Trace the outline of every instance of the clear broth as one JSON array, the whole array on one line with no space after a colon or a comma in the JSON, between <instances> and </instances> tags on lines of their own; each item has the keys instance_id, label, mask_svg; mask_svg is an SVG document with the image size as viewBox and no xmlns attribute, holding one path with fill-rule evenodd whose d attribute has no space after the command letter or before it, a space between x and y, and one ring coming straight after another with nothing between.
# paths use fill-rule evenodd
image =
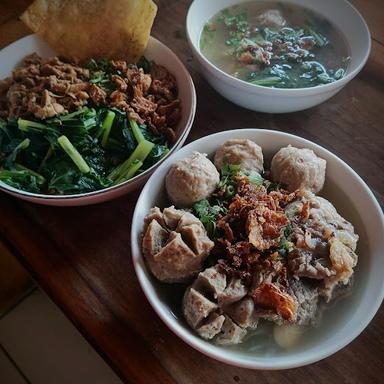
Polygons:
<instances>
[{"instance_id":1,"label":"clear broth","mask_svg":"<svg viewBox=\"0 0 384 384\"><path fill-rule=\"evenodd\" d=\"M344 37L340 31L319 14L300 6L289 3L270 1L254 1L235 5L224 9L215 15L205 24L200 37L200 48L205 57L215 65L225 72L240 79L254 84L279 88L302 88L311 87L336 81L344 76L347 70L349 59L349 51ZM264 25L258 16L269 10L277 11L286 22L284 26L272 26Z\"/></svg>"}]
</instances>

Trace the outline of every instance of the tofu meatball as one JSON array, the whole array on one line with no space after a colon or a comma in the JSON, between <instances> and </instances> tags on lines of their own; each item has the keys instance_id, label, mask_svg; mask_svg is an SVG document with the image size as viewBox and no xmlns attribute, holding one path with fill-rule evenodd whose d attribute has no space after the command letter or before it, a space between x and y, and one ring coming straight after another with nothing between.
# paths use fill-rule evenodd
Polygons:
<instances>
[{"instance_id":1,"label":"tofu meatball","mask_svg":"<svg viewBox=\"0 0 384 384\"><path fill-rule=\"evenodd\" d=\"M298 189L306 189L314 193L318 193L323 187L325 179L326 163L324 159L320 158L310 149L305 148L299 149L289 145L289 146L281 148L275 155L272 160L271 167L271 176L272 180L286 185L289 191L294 191Z\"/></svg>"},{"instance_id":2,"label":"tofu meatball","mask_svg":"<svg viewBox=\"0 0 384 384\"><path fill-rule=\"evenodd\" d=\"M220 176L219 173L211 161L207 158L205 154L195 152L189 157L181 160L173 165L167 175L165 180L167 193L172 203L179 207L190 207L195 203L210 196L215 190L220 180Z\"/></svg>"},{"instance_id":3,"label":"tofu meatball","mask_svg":"<svg viewBox=\"0 0 384 384\"><path fill-rule=\"evenodd\" d=\"M226 141L216 152L214 159L215 168L221 169L224 164L238 164L244 172L249 172L253 170L259 172L263 171L263 156L261 147L251 140L245 139L232 139Z\"/></svg>"},{"instance_id":4,"label":"tofu meatball","mask_svg":"<svg viewBox=\"0 0 384 384\"><path fill-rule=\"evenodd\" d=\"M144 221L145 222L142 243L142 248L145 259L149 268L155 277L161 281L170 283L175 282L183 282L195 275L201 270L204 261L215 244L208 237L205 228L199 219L189 212L177 210L173 207L165 208L162 213L159 208L155 207L149 212Z\"/></svg>"}]
</instances>

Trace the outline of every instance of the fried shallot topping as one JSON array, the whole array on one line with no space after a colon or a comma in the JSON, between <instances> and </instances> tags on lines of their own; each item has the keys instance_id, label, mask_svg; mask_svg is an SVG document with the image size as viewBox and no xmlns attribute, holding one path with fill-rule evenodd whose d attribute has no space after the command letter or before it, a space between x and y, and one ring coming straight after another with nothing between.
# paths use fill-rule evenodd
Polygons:
<instances>
[{"instance_id":1,"label":"fried shallot topping","mask_svg":"<svg viewBox=\"0 0 384 384\"><path fill-rule=\"evenodd\" d=\"M272 310L285 321L291 322L296 319L297 311L297 303L295 298L288 294L287 260L279 252L283 239L287 240L284 233L290 222L284 211L284 207L296 198L296 193L290 193L284 190L268 191L264 185L252 185L247 178L238 178L236 193L229 206L227 214L218 220L217 225L222 231L224 237L217 240L215 251L221 258L218 263L220 270L231 278L234 277L241 278L244 284L249 287L251 296L256 306L264 310Z\"/></svg>"},{"instance_id":2,"label":"fried shallot topping","mask_svg":"<svg viewBox=\"0 0 384 384\"><path fill-rule=\"evenodd\" d=\"M269 193L264 186L257 186L249 183L245 177L239 180L237 189L237 193L229 207L228 214L218 221L218 226L224 230L226 239L230 242L234 240L245 240L252 244L259 251L263 251L279 245L284 228L290 223L284 212L283 207L295 198L295 193L287 193L280 191L273 191Z\"/></svg>"}]
</instances>

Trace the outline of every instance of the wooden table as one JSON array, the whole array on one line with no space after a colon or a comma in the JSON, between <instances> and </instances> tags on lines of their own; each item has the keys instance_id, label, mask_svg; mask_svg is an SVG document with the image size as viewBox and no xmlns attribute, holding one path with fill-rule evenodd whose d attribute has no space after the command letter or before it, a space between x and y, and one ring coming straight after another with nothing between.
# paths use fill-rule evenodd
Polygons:
<instances>
[{"instance_id":1,"label":"wooden table","mask_svg":"<svg viewBox=\"0 0 384 384\"><path fill-rule=\"evenodd\" d=\"M27 268L39 284L126 383L280 383L383 383L384 341L384 309L380 310L367 329L345 349L322 361L306 367L279 372L246 370L228 366L210 359L192 349L170 332L150 307L140 288L131 263L129 234L132 214L139 191L117 200L97 206L61 209L24 203L0 193L0 238ZM353 0L366 19L372 31L372 54L363 71L339 94L321 106L302 112L280 115L254 113L235 106L218 95L202 78L183 34L185 19L189 1L158 0L159 10L153 34L176 52L188 68L196 85L198 96L198 106L196 118L189 141L207 134L236 127L262 127L282 130L305 137L331 150L352 166L364 179L373 190L382 205L384 201L384 15L382 0ZM16 18L30 1L3 0L0 5L0 46L6 45L29 32Z\"/></svg>"}]
</instances>

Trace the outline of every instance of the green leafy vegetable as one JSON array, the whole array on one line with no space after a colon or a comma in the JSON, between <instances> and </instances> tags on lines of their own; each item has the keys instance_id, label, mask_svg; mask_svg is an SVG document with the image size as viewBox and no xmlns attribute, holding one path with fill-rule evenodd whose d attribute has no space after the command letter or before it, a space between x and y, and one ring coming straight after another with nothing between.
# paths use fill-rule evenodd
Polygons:
<instances>
[{"instance_id":1,"label":"green leafy vegetable","mask_svg":"<svg viewBox=\"0 0 384 384\"><path fill-rule=\"evenodd\" d=\"M280 242L280 244L278 248L278 251L279 255L285 257L288 253L292 251L293 247L293 246L292 242L288 241L286 237L284 236L283 236Z\"/></svg>"},{"instance_id":2,"label":"green leafy vegetable","mask_svg":"<svg viewBox=\"0 0 384 384\"><path fill-rule=\"evenodd\" d=\"M13 150L7 158L5 159L4 164L10 168L12 168L12 164L16 161L17 155L23 150L28 148L30 144L30 139L28 138L26 138L20 142Z\"/></svg>"},{"instance_id":3,"label":"green leafy vegetable","mask_svg":"<svg viewBox=\"0 0 384 384\"><path fill-rule=\"evenodd\" d=\"M308 29L311 35L315 38L316 42L316 43L319 47L323 47L328 44L328 40L323 36L310 27L308 27Z\"/></svg>"},{"instance_id":4,"label":"green leafy vegetable","mask_svg":"<svg viewBox=\"0 0 384 384\"><path fill-rule=\"evenodd\" d=\"M236 178L238 175L240 171L240 165L228 164L224 164L220 171L221 175L221 177L220 181L218 185L218 189L222 189L224 192L224 196L227 198L232 198L234 195L236 191L236 187L237 183Z\"/></svg>"},{"instance_id":5,"label":"green leafy vegetable","mask_svg":"<svg viewBox=\"0 0 384 384\"><path fill-rule=\"evenodd\" d=\"M268 86L271 87L280 84L282 80L280 77L276 77L276 76L274 77L270 77L259 79L257 79L250 81L252 84L264 86Z\"/></svg>"},{"instance_id":6,"label":"green leafy vegetable","mask_svg":"<svg viewBox=\"0 0 384 384\"><path fill-rule=\"evenodd\" d=\"M17 189L23 190L27 190L31 192L36 193L40 192L39 178L28 171L24 170L16 171L18 170L0 170L0 180Z\"/></svg>"},{"instance_id":7,"label":"green leafy vegetable","mask_svg":"<svg viewBox=\"0 0 384 384\"><path fill-rule=\"evenodd\" d=\"M264 180L262 176L257 171L253 170L251 172L247 173L241 172L240 175L244 177L247 177L250 183L256 185L256 186L260 186L263 184Z\"/></svg>"},{"instance_id":8,"label":"green leafy vegetable","mask_svg":"<svg viewBox=\"0 0 384 384\"><path fill-rule=\"evenodd\" d=\"M107 60L100 60L90 59L86 66L90 71L90 77L89 82L96 85L106 91L110 91L114 90L115 86L112 80L112 75L116 73L117 75L118 73L112 69L111 63Z\"/></svg>"},{"instance_id":9,"label":"green leafy vegetable","mask_svg":"<svg viewBox=\"0 0 384 384\"><path fill-rule=\"evenodd\" d=\"M204 226L207 231L208 236L212 239L219 237L219 233L218 229L216 225L217 220L220 215L224 215L227 213L227 209L225 207L218 205L211 205L207 199L204 199L194 204L193 208L193 212L200 220Z\"/></svg>"},{"instance_id":10,"label":"green leafy vegetable","mask_svg":"<svg viewBox=\"0 0 384 384\"><path fill-rule=\"evenodd\" d=\"M126 113L117 109L83 107L75 112L42 121L22 119L5 121L0 118L0 164L1 180L16 188L32 192L63 194L85 193L105 188L124 181L147 169L160 160L169 150L166 138L161 135L155 137L145 125L139 125L128 118Z\"/></svg>"}]
</instances>

